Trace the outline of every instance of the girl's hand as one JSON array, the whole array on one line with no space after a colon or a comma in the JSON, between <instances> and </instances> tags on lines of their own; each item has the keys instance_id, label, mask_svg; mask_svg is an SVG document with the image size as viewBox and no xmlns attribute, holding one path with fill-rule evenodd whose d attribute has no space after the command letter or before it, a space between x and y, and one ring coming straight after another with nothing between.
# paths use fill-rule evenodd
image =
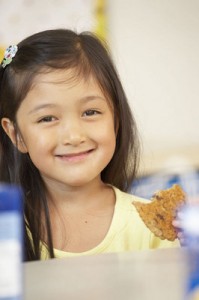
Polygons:
<instances>
[{"instance_id":1,"label":"girl's hand","mask_svg":"<svg viewBox=\"0 0 199 300\"><path fill-rule=\"evenodd\" d=\"M180 242L181 246L189 246L188 240L188 236L195 237L199 236L199 197L194 197L196 198L189 198L188 204L183 207L179 208L176 219L172 222L173 226L176 228L177 232L177 236Z\"/></svg>"},{"instance_id":2,"label":"girl's hand","mask_svg":"<svg viewBox=\"0 0 199 300\"><path fill-rule=\"evenodd\" d=\"M177 236L180 242L181 247L182 246L186 246L186 244L187 246L185 237L182 227L182 221L179 219L175 219L172 224L174 224L172 225L176 228L177 232Z\"/></svg>"}]
</instances>

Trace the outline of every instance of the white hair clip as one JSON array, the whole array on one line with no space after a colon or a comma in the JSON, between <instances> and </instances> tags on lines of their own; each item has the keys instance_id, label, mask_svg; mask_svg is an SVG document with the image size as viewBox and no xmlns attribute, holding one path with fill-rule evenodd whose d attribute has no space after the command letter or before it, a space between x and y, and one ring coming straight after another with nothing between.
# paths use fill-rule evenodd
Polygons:
<instances>
[{"instance_id":1,"label":"white hair clip","mask_svg":"<svg viewBox=\"0 0 199 300\"><path fill-rule=\"evenodd\" d=\"M12 60L15 56L18 50L18 47L15 45L10 45L5 51L4 57L1 63L2 67L4 68L11 63Z\"/></svg>"}]
</instances>

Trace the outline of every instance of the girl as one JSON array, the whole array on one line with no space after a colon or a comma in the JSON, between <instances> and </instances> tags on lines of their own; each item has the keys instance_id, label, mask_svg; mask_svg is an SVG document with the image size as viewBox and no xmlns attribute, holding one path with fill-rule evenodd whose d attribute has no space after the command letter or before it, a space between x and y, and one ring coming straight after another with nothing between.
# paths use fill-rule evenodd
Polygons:
<instances>
[{"instance_id":1,"label":"girl","mask_svg":"<svg viewBox=\"0 0 199 300\"><path fill-rule=\"evenodd\" d=\"M176 243L158 240L145 226L131 203L134 200L140 200L133 196L125 193L135 176L138 162L139 146L136 125L131 113L126 97L116 71L106 48L96 37L89 33L77 34L69 30L60 29L41 32L28 37L16 46L10 46L6 52L0 68L0 116L1 120L0 137L0 180L20 185L24 192L25 251L27 261L57 257L62 257L165 247L173 247Z\"/></svg>"}]
</instances>

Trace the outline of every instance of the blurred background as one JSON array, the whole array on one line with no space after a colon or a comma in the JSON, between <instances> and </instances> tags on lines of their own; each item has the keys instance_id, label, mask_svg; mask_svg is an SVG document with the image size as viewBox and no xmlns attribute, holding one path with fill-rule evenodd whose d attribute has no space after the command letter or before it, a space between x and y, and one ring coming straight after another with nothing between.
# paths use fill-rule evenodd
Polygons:
<instances>
[{"instance_id":1,"label":"blurred background","mask_svg":"<svg viewBox=\"0 0 199 300\"><path fill-rule=\"evenodd\" d=\"M1 58L6 47L11 44L17 43L26 36L41 30L62 27L73 29L77 31L90 30L95 32L102 38L107 40L117 68L128 97L130 105L137 121L142 143L141 165L139 173L140 179L132 187L132 191L148 198L155 189L165 188L176 182L180 182L190 194L199 194L199 177L198 173L199 163L199 71L199 0L175 0L171 1L163 0L44 0L18 0L12 1L0 0L1 19L0 24L0 54Z\"/></svg>"}]
</instances>

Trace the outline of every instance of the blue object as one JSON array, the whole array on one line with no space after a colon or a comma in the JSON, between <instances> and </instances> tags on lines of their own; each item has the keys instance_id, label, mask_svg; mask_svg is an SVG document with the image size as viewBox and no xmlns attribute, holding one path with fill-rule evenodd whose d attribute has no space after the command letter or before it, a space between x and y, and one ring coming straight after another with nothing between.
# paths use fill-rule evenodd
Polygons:
<instances>
[{"instance_id":1,"label":"blue object","mask_svg":"<svg viewBox=\"0 0 199 300\"><path fill-rule=\"evenodd\" d=\"M173 184L179 184L182 188L188 197L199 197L199 171L195 169L195 171L179 174L167 174L157 173L146 176L141 177L135 180L132 184L130 191L133 194L143 198L149 199L153 196L156 191L170 188Z\"/></svg>"},{"instance_id":2,"label":"blue object","mask_svg":"<svg viewBox=\"0 0 199 300\"><path fill-rule=\"evenodd\" d=\"M22 201L22 192L20 188L16 186L12 185L0 184L0 264L1 268L0 273L0 300L21 300L23 292L22 291L22 276L23 278L22 269L23 243L23 237L22 220L23 216Z\"/></svg>"}]
</instances>

